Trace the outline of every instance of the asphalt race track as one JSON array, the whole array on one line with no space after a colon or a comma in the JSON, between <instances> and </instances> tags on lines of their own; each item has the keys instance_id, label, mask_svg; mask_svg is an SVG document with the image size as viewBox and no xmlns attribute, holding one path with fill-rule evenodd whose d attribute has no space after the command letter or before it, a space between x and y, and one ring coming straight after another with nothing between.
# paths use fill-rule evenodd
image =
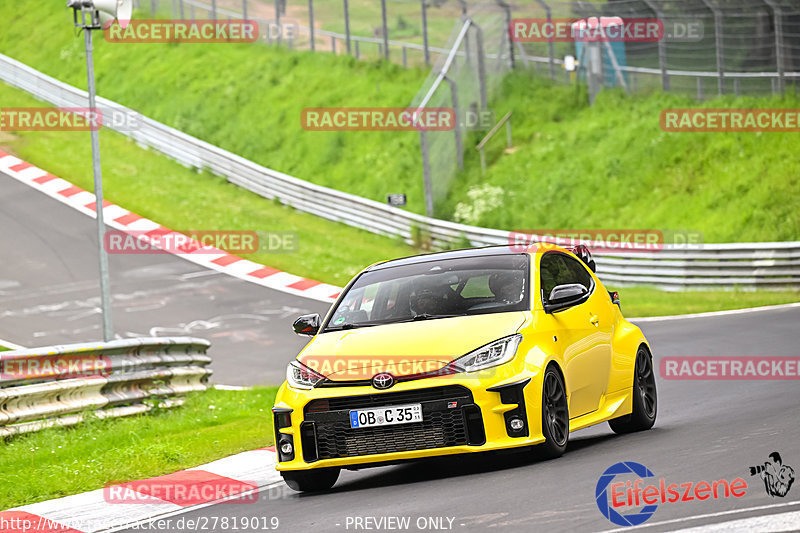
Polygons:
<instances>
[{"instance_id":1,"label":"asphalt race track","mask_svg":"<svg viewBox=\"0 0 800 533\"><path fill-rule=\"evenodd\" d=\"M492 456L484 454L351 472L345 470L333 490L326 494L299 495L282 486L264 490L257 504L222 504L190 512L180 517L279 517L281 531L342 532L368 529L355 527L355 517L411 517L410 531L418 531L416 520L441 517L446 529L451 518L453 531L607 531L617 527L602 516L594 500L596 482L605 469L621 460L642 463L669 484L743 478L748 482L747 494L739 499L696 501L660 504L654 515L641 526L623 530L670 531L759 515L800 511L800 486L793 487L785 498L769 497L760 478L750 476L748 466L762 464L773 450L781 453L785 464L800 468L800 397L796 381L679 381L658 379L659 413L655 428L647 432L623 436L614 435L605 424L572 434L567 453L555 461L538 461L526 452ZM685 355L796 355L800 308L706 318L644 323L643 328L655 350L657 367L659 357ZM777 505L753 512L722 513L748 508ZM718 515L692 520L688 518L708 514ZM793 528L782 531L797 530L796 516Z\"/></svg>"},{"instance_id":2,"label":"asphalt race track","mask_svg":"<svg viewBox=\"0 0 800 533\"><path fill-rule=\"evenodd\" d=\"M552 461L538 461L529 451L492 455L480 454L344 473L332 492L300 496L282 485L264 489L255 504L227 503L195 510L172 518L201 519L257 517L278 517L281 531L369 531L399 525L388 517L411 518L407 531L604 531L618 528L601 514L595 502L595 485L605 469L619 461L634 461L645 465L668 484L743 478L749 483L745 497L660 504L654 515L642 526L623 530L670 531L759 516L800 513L800 481L783 498L768 496L760 478L750 476L748 466L762 464L774 450L800 473L800 397L796 381L680 381L659 379L659 416L654 430L617 437L604 425L573 433L566 456ZM327 305L254 285L165 255L114 255L110 256L116 330L122 337L146 335L194 335L211 340L216 382L231 384L274 383L281 381L286 363L304 344L289 331L292 317L305 312L324 312ZM94 220L6 176L0 176L0 247L7 252L0 265L0 337L27 346L83 341L100 338ZM665 356L740 355L796 356L800 307L713 317L650 322L641 324L654 349L656 361ZM189 531L173 526L165 531ZM220 526L208 531L231 531ZM258 527L238 531L262 531Z\"/></svg>"},{"instance_id":3,"label":"asphalt race track","mask_svg":"<svg viewBox=\"0 0 800 533\"><path fill-rule=\"evenodd\" d=\"M299 314L327 311L327 304L269 289L214 271L208 270L170 254L111 254L109 258L115 332L123 338L143 336L196 336L210 340L215 382L234 385L277 383L284 379L286 365L305 344L291 330L291 321ZM6 252L0 263L0 338L27 347L102 340L95 220L5 175L0 175L0 248Z\"/></svg>"}]
</instances>

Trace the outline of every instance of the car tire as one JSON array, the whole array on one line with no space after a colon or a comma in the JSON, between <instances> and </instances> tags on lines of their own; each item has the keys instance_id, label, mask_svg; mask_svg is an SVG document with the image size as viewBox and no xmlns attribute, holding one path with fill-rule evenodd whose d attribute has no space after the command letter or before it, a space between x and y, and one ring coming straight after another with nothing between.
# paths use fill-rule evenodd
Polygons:
<instances>
[{"instance_id":1,"label":"car tire","mask_svg":"<svg viewBox=\"0 0 800 533\"><path fill-rule=\"evenodd\" d=\"M536 447L536 451L541 458L548 459L560 457L566 450L569 434L569 419L567 397L563 380L560 374L554 366L550 365L546 370L543 378L541 411L542 415L542 432L545 439L544 443Z\"/></svg>"},{"instance_id":2,"label":"car tire","mask_svg":"<svg viewBox=\"0 0 800 533\"><path fill-rule=\"evenodd\" d=\"M657 412L657 394L654 369L651 354L643 345L637 352L634 373L634 380L632 392L632 399L633 409L632 414L610 420L609 425L615 433L624 434L650 429L655 423Z\"/></svg>"},{"instance_id":3,"label":"car tire","mask_svg":"<svg viewBox=\"0 0 800 533\"><path fill-rule=\"evenodd\" d=\"M280 472L286 484L292 489L299 492L315 492L327 490L332 488L338 479L340 472L340 468L323 468L304 471L288 471Z\"/></svg>"}]
</instances>

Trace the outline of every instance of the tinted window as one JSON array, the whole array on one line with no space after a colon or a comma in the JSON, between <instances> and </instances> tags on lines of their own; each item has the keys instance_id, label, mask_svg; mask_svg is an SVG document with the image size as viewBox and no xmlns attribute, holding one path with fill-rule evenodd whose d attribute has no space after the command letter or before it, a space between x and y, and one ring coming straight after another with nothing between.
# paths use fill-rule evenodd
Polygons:
<instances>
[{"instance_id":1,"label":"tinted window","mask_svg":"<svg viewBox=\"0 0 800 533\"><path fill-rule=\"evenodd\" d=\"M529 309L529 255L521 254L448 259L384 268L363 273L352 285L334 310L324 331L408 321L419 317L428 318L457 315L472 315L525 310Z\"/></svg>"},{"instance_id":2,"label":"tinted window","mask_svg":"<svg viewBox=\"0 0 800 533\"><path fill-rule=\"evenodd\" d=\"M592 280L591 276L584 266L577 260L562 253L551 252L544 255L540 263L541 279L541 283L545 299L556 285L579 283L591 291L592 284Z\"/></svg>"}]
</instances>

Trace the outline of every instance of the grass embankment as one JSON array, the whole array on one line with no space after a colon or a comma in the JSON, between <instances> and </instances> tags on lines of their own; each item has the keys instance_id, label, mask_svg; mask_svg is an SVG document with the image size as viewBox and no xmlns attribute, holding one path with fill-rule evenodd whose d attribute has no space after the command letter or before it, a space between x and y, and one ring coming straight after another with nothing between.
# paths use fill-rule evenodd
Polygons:
<instances>
[{"instance_id":1,"label":"grass embankment","mask_svg":"<svg viewBox=\"0 0 800 533\"><path fill-rule=\"evenodd\" d=\"M231 230L282 230L297 231L300 249L295 253L248 255L249 259L300 275L343 286L363 266L385 259L414 254L417 250L400 242L335 223L279 205L228 183L222 178L188 169L154 152L143 149L116 133L103 130L101 136L105 192L108 199L173 229ZM620 289L626 316L641 316L677 314L783 303L800 300L800 293L738 292L712 292L695 294L669 293L642 287ZM84 132L25 132L15 135L0 133L0 144L32 162L87 189L92 190L90 147ZM38 105L29 95L0 83L0 102L13 107Z\"/></svg>"},{"instance_id":2,"label":"grass embankment","mask_svg":"<svg viewBox=\"0 0 800 533\"><path fill-rule=\"evenodd\" d=\"M148 478L203 464L237 453L271 445L273 440L270 412L277 389L261 387L243 391L211 390L190 395L182 407L128 418L101 420L95 418L78 426L44 430L40 432L8 438L0 446L0 510L100 488L107 484Z\"/></svg>"},{"instance_id":3,"label":"grass embankment","mask_svg":"<svg viewBox=\"0 0 800 533\"><path fill-rule=\"evenodd\" d=\"M452 183L450 195L437 205L437 214L444 218L466 213L465 222L507 229L608 228L643 228L702 231L706 242L800 240L800 169L794 133L664 133L659 126L659 112L666 107L689 107L697 104L681 96L658 93L630 98L614 92L604 92L590 109L584 93L518 72L508 78L493 104L498 116L511 109L516 153L501 156L502 134L490 146L488 172L482 177L474 147L478 134L470 136L466 152L467 170ZM267 166L316 183L385 202L386 193L407 192L411 211L424 212L418 135L414 132L307 132L300 125L300 113L305 107L371 106L406 106L420 88L427 72L384 63L360 62L351 57L290 51L261 45L113 44L98 39L95 55L99 92L152 117ZM86 86L83 43L74 36L69 10L41 4L8 7L9 24L0 37L0 51L76 86ZM703 103L707 107L800 107L797 95L785 99L727 97ZM496 188L495 194L479 194L478 209L467 193L481 185Z\"/></svg>"},{"instance_id":4,"label":"grass embankment","mask_svg":"<svg viewBox=\"0 0 800 533\"><path fill-rule=\"evenodd\" d=\"M307 214L265 199L229 183L225 179L206 172L198 173L152 151L145 150L117 133L103 129L101 133L101 143L104 191L106 199L175 230L254 230L295 231L298 236L298 250L293 253L262 253L246 255L248 259L299 275L339 285L343 285L364 266L384 259L415 254L415 250L404 243ZM14 135L0 133L0 144L25 159L88 190L93 190L91 163L91 149L87 132L24 132ZM0 84L0 102L9 107L20 107L42 105L25 93Z\"/></svg>"}]
</instances>

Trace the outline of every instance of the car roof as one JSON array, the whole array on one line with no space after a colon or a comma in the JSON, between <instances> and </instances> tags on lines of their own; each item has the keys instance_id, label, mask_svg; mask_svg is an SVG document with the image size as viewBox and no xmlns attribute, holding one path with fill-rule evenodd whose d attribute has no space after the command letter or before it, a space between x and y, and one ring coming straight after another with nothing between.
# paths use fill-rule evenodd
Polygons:
<instances>
[{"instance_id":1,"label":"car roof","mask_svg":"<svg viewBox=\"0 0 800 533\"><path fill-rule=\"evenodd\" d=\"M516 247L508 245L497 245L493 246L428 253L381 262L367 268L366 271L373 271L393 267L442 260L461 258L493 256L500 255L522 255L527 253L526 249L519 251L512 249Z\"/></svg>"}]
</instances>

